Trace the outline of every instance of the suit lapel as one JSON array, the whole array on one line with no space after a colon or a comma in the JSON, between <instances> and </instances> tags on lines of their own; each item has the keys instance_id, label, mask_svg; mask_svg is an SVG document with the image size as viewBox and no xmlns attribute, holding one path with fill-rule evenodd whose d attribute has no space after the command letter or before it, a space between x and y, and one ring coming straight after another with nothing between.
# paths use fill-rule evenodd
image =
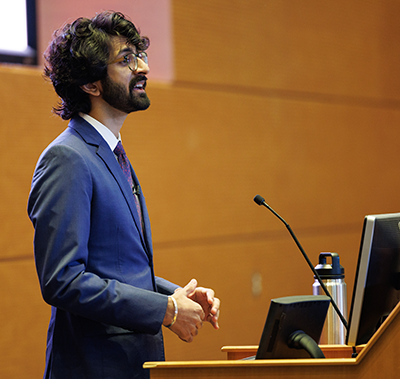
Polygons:
<instances>
[{"instance_id":1,"label":"suit lapel","mask_svg":"<svg viewBox=\"0 0 400 379\"><path fill-rule=\"evenodd\" d=\"M141 190L139 182L134 170L133 169L131 165L131 170L133 181L135 185L135 186L139 186L140 190L138 196L141 207L143 223L143 231L146 245L152 256L152 241L150 223L146 204L144 195L142 190Z\"/></svg>"},{"instance_id":2,"label":"suit lapel","mask_svg":"<svg viewBox=\"0 0 400 379\"><path fill-rule=\"evenodd\" d=\"M146 214L144 218L145 230L145 239L141 230L141 224L134 199L132 191L114 154L111 150L109 146L95 129L83 119L79 117L71 120L69 126L78 132L86 143L97 146L97 154L103 161L113 177L115 178L127 203L136 226L139 232L140 237L146 253L150 259L152 258L151 237L146 231L150 229L148 216L143 195L140 195L140 200L142 205L143 215ZM133 174L134 182L138 184L137 176Z\"/></svg>"}]
</instances>

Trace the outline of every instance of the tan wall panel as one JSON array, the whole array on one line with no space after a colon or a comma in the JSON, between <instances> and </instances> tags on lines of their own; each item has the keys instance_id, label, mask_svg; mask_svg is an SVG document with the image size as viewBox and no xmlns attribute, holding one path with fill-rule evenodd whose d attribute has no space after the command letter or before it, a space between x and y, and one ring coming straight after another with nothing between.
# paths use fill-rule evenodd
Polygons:
<instances>
[{"instance_id":1,"label":"tan wall panel","mask_svg":"<svg viewBox=\"0 0 400 379\"><path fill-rule=\"evenodd\" d=\"M56 99L50 85L42 79L40 70L15 67L0 66L1 85L0 96L0 118L1 122L0 135L0 192L1 197L0 217L1 221L0 236L0 245L1 257L31 256L32 229L26 214L27 197L35 163L40 154L51 138L61 131L61 123L51 114L50 110Z\"/></svg>"},{"instance_id":2,"label":"tan wall panel","mask_svg":"<svg viewBox=\"0 0 400 379\"><path fill-rule=\"evenodd\" d=\"M397 192L399 180L395 155L399 130L400 112L396 110L266 98L259 96L245 96L235 93L217 93L173 87L155 88L150 85L149 90L153 103L149 111L134 115L128 120L123 133L146 195L152 217L162 221L153 224L155 242L225 235L245 234L267 229L281 229L283 225L255 205L251 199L259 192L292 226L305 228L347 224L361 224L363 216L367 213L399 211L400 207ZM156 120L162 114L162 120Z\"/></svg>"},{"instance_id":3,"label":"tan wall panel","mask_svg":"<svg viewBox=\"0 0 400 379\"><path fill-rule=\"evenodd\" d=\"M177 245L158 250L156 261L159 275L175 279L183 285L195 276L203 285L210 285L216 288L218 296L223 300L221 309L220 330L214 331L210 325L205 325L192 344L184 344L171 332L165 331L166 355L168 360L225 359L218 354L222 345L256 345L259 341L271 299L283 296L302 295L312 294L313 275L287 232L272 236L267 234L247 241L213 241L213 243L188 246ZM320 235L301 239L303 246L308 252L312 261L317 262L319 252L324 251L320 246L328 246L341 255L341 262L346 268L346 282L352 283L354 279L355 256L357 256L359 240L359 232ZM253 293L253 279L261 282L262 288L260 293ZM351 297L351 284L348 291Z\"/></svg>"},{"instance_id":4,"label":"tan wall panel","mask_svg":"<svg viewBox=\"0 0 400 379\"><path fill-rule=\"evenodd\" d=\"M10 379L40 378L43 374L45 355L47 323L50 316L50 309L41 299L39 286L37 282L33 259L11 261L0 260L0 275L2 283L0 290L0 296L2 303L0 315L1 332L0 343L0 377Z\"/></svg>"},{"instance_id":5,"label":"tan wall panel","mask_svg":"<svg viewBox=\"0 0 400 379\"><path fill-rule=\"evenodd\" d=\"M176 63L176 80L201 83L211 90L219 90L222 84L233 88L244 87L248 93L258 87L276 94L288 91L329 94L352 97L391 98L399 100L400 78L396 73L400 64L400 47L396 39L400 32L398 20L400 5L397 0L374 1L352 0L327 1L311 0L294 1L252 0L247 1L211 0L199 2L190 2L183 0L174 0Z\"/></svg>"}]
</instances>

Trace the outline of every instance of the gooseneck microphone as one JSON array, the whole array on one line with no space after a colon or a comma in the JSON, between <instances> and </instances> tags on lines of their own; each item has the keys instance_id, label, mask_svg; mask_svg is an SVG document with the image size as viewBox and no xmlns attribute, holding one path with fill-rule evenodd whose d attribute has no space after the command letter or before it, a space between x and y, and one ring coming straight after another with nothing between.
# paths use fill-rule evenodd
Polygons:
<instances>
[{"instance_id":1,"label":"gooseneck microphone","mask_svg":"<svg viewBox=\"0 0 400 379\"><path fill-rule=\"evenodd\" d=\"M328 290L317 272L308 257L297 238L288 223L276 212L266 203L264 198L257 194L254 198L255 203L261 206L262 205L269 209L272 213L282 221L288 230L296 244L300 250L305 259L319 283L321 287L325 293L331 300L332 305L338 315L347 332L348 330L348 326L347 322Z\"/></svg>"}]
</instances>

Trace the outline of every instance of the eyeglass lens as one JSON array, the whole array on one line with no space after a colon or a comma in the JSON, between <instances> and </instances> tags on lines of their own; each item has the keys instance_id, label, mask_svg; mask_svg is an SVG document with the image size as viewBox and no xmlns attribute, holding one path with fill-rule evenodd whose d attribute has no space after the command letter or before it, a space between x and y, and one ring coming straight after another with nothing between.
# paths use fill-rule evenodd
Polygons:
<instances>
[{"instance_id":1,"label":"eyeglass lens","mask_svg":"<svg viewBox=\"0 0 400 379\"><path fill-rule=\"evenodd\" d=\"M136 54L133 53L129 55L129 62L128 64L130 68L132 71L136 71L138 67L138 58L140 58L144 63L148 64L148 57L146 53L142 53Z\"/></svg>"}]
</instances>

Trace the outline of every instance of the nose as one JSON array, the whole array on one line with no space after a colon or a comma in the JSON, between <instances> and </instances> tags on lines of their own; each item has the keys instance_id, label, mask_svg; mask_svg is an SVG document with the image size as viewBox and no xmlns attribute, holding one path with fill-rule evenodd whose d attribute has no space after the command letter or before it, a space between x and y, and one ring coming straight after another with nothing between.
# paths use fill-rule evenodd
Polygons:
<instances>
[{"instance_id":1,"label":"nose","mask_svg":"<svg viewBox=\"0 0 400 379\"><path fill-rule=\"evenodd\" d=\"M135 72L136 75L141 74L147 75L148 74L150 70L149 65L145 63L142 59L138 58L137 61L137 69Z\"/></svg>"}]
</instances>

